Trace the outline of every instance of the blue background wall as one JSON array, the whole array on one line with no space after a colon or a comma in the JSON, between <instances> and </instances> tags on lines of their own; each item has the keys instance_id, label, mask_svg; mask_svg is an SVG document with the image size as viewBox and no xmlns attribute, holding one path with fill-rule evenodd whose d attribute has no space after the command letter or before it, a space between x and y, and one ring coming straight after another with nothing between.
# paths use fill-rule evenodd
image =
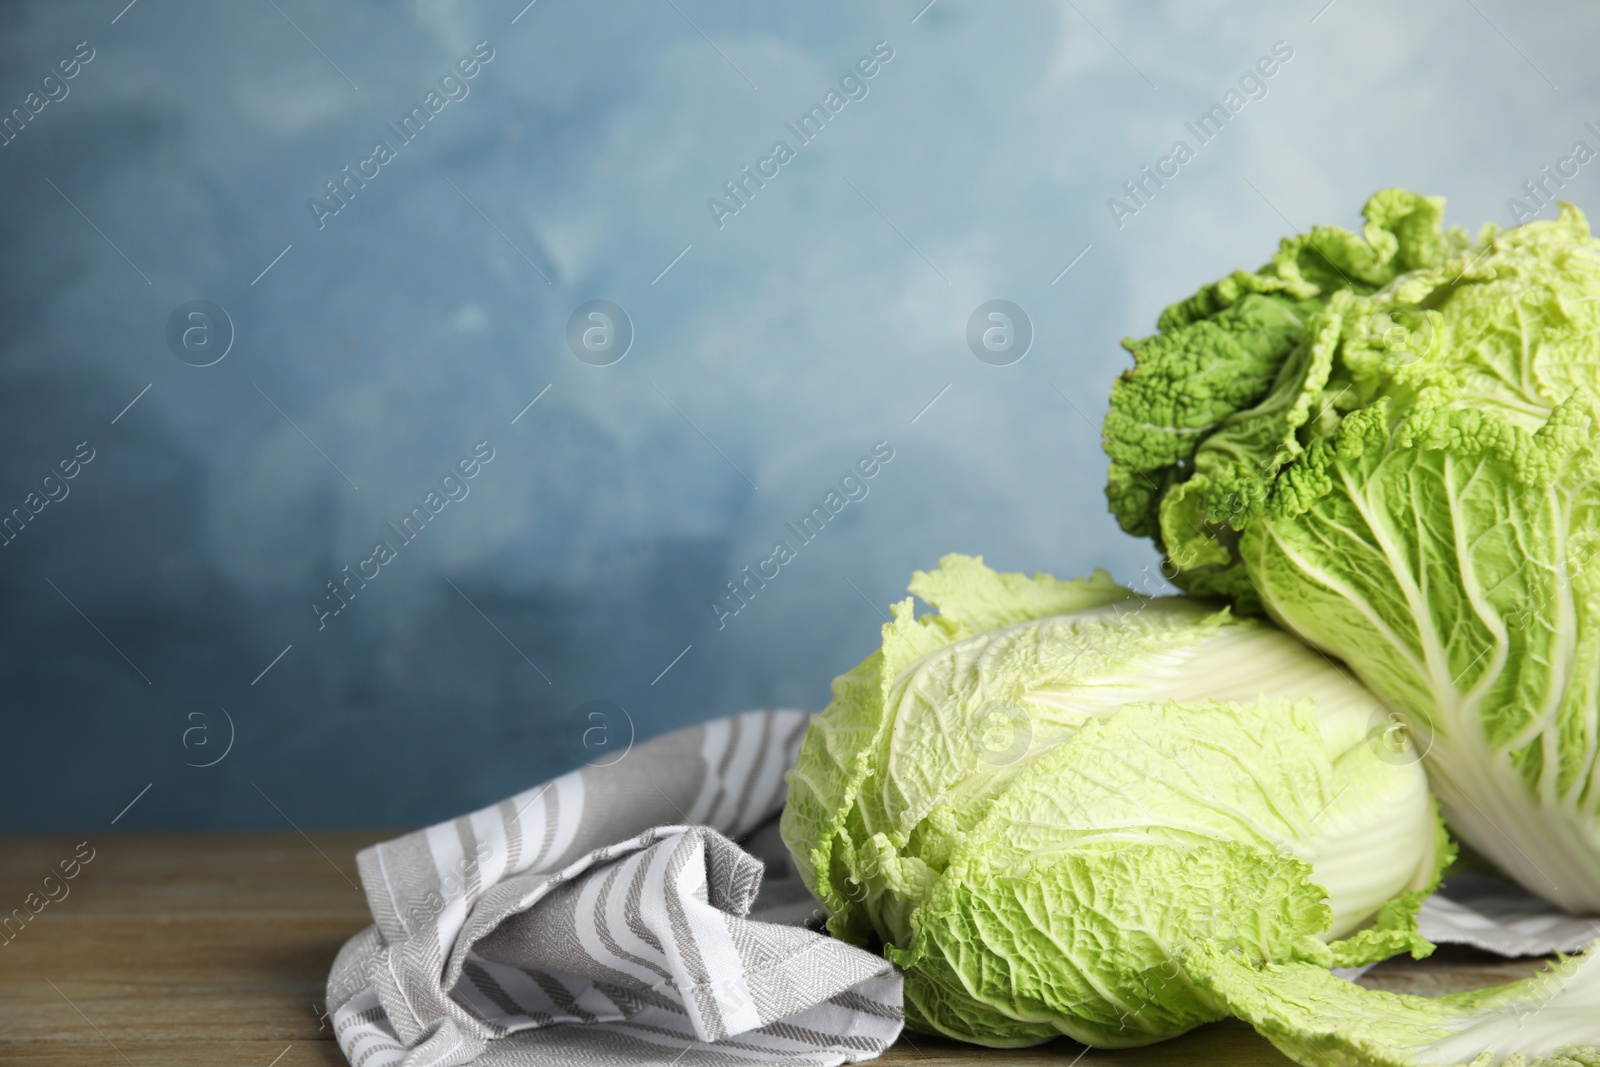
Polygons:
<instances>
[{"instance_id":1,"label":"blue background wall","mask_svg":"<svg viewBox=\"0 0 1600 1067\"><path fill-rule=\"evenodd\" d=\"M677 725L766 703L820 707L830 678L862 658L911 571L952 550L982 553L997 567L1148 580L1156 556L1106 517L1097 429L1126 335L1148 333L1160 308L1234 267L1254 267L1293 226L1354 223L1368 193L1395 183L1449 196L1453 221L1513 223L1507 200L1600 124L1599 11L1582 3L1105 3L890 2L815 4L432 0L396 3L100 1L0 5L0 110L10 111L85 40L95 56L0 152L0 513L19 506L85 440L94 459L0 553L0 828L397 825L444 818ZM722 629L710 602L880 440L895 458ZM1152 164L1278 40L1294 55L1145 207L1116 226L1105 201ZM320 622L313 604L480 440L495 458L346 608ZM318 220L307 201L352 166L480 40L495 56L337 215ZM624 307L637 335L625 359L604 368L578 360L564 341L573 308L600 297ZM980 362L964 340L968 316L996 297L1021 305L1037 333L1027 357L1008 367ZM204 368L177 359L165 336L173 309L196 298L224 307L237 334L225 359ZM894 55L809 145L785 131L881 40ZM782 137L797 154L720 229L706 203ZM1583 168L1564 195L1593 211L1600 163Z\"/></svg>"}]
</instances>

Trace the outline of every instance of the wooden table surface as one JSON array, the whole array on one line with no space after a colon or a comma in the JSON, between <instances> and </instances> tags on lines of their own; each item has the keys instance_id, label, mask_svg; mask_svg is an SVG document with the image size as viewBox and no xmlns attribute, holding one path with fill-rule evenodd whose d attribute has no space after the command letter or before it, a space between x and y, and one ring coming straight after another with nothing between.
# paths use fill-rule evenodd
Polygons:
<instances>
[{"instance_id":1,"label":"wooden table surface","mask_svg":"<svg viewBox=\"0 0 1600 1067\"><path fill-rule=\"evenodd\" d=\"M294 1067L345 1064L322 1012L324 981L338 947L369 921L353 863L355 851L395 832L342 832L92 836L81 850L84 836L0 838L0 917L43 898L42 880L76 852L94 855L70 883L51 882L52 901L6 942L0 932L0 1061L7 1064L142 1067ZM1122 1052L1085 1051L1070 1041L1019 1051L982 1050L913 1033L877 1062L888 1064L1118 1065L1128 1067L1283 1065L1289 1062L1240 1023L1214 1025L1164 1044ZM1506 981L1530 972L1532 965L1442 949L1432 961L1385 963L1363 983L1403 991L1433 993Z\"/></svg>"}]
</instances>

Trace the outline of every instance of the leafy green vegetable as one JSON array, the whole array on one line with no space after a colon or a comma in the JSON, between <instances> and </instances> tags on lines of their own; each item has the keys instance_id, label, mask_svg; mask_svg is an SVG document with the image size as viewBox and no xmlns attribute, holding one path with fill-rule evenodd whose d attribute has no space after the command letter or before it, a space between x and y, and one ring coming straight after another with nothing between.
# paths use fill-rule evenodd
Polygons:
<instances>
[{"instance_id":1,"label":"leafy green vegetable","mask_svg":"<svg viewBox=\"0 0 1600 1067\"><path fill-rule=\"evenodd\" d=\"M917 619L910 598L896 606L880 650L834 684L834 701L814 721L793 771L782 830L807 883L826 907L836 937L881 948L905 972L908 1019L913 1026L992 1046L1028 1045L1063 1034L1103 1047L1135 1046L1172 1037L1232 1010L1188 971L1195 946L1206 945L1251 970L1296 963L1320 971L1433 948L1414 931L1414 913L1451 854L1415 753L1373 696L1338 666L1276 628L1185 597L1138 598L1100 573L1085 582L995 573L973 557L947 556L937 571L915 575L910 589L940 611Z\"/></svg>"},{"instance_id":2,"label":"leafy green vegetable","mask_svg":"<svg viewBox=\"0 0 1600 1067\"><path fill-rule=\"evenodd\" d=\"M1485 1067L1594 1067L1600 1063L1600 954L1593 948L1583 957L1571 958L1531 978L1501 986L1431 998L1367 991L1314 966L1293 962L1256 968L1207 944L1196 944L1185 957L1187 970L1221 1006L1247 1021L1289 1057L1310 1067L1417 1067L1425 1064Z\"/></svg>"},{"instance_id":3,"label":"leafy green vegetable","mask_svg":"<svg viewBox=\"0 0 1600 1067\"><path fill-rule=\"evenodd\" d=\"M1238 272L1163 313L1156 336L1126 343L1136 362L1115 386L1105 427L1110 507L1126 531L1153 537L1168 556L1177 585L1193 593L1225 596L1243 613L1264 610L1298 636L1343 661L1412 728L1452 830L1525 886L1576 912L1600 911L1600 587L1592 563L1600 537L1600 248L1577 209L1503 233L1488 225L1476 240L1442 225L1443 200L1390 189L1369 200L1362 234L1322 227L1283 242L1277 257L1254 274Z\"/></svg>"}]
</instances>

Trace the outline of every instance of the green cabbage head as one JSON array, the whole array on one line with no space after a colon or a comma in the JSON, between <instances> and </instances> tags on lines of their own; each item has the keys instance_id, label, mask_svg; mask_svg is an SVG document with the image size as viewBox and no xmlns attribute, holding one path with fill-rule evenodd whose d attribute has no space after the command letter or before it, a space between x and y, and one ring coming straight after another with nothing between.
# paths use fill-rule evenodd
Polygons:
<instances>
[{"instance_id":1,"label":"green cabbage head","mask_svg":"<svg viewBox=\"0 0 1600 1067\"><path fill-rule=\"evenodd\" d=\"M1366 992L1328 969L1433 948L1414 931L1414 913L1452 853L1406 733L1346 671L1270 624L1184 597L1140 598L1099 573L1085 582L993 572L979 559L952 555L910 584L939 613L915 617L910 598L896 606L880 650L834 683L834 701L813 722L793 771L781 831L837 937L879 949L904 972L907 1019L913 1027L991 1046L1029 1046L1063 1034L1102 1048L1147 1045L1232 1014L1244 1018L1295 1060L1316 1065L1498 1064L1519 1053L1518 1067L1600 1065L1600 973L1593 956L1570 960L1535 980L1436 1000Z\"/></svg>"},{"instance_id":2,"label":"green cabbage head","mask_svg":"<svg viewBox=\"0 0 1600 1067\"><path fill-rule=\"evenodd\" d=\"M996 574L976 559L951 555L910 587L941 613L916 619L910 599L897 606L880 651L834 683L834 702L814 722L792 775L783 831L836 936L878 945L905 971L911 1024L989 1045L1026 1045L1063 1034L1103 1047L1133 1046L1167 1038L1227 1014L1193 987L1173 946L1189 940L1218 946L1256 963L1301 961L1322 968L1432 950L1414 931L1412 917L1449 851L1416 754L1374 698L1341 668L1274 627L1185 597L1137 598L1101 573L1086 582Z\"/></svg>"},{"instance_id":3,"label":"green cabbage head","mask_svg":"<svg viewBox=\"0 0 1600 1067\"><path fill-rule=\"evenodd\" d=\"M1348 665L1411 728L1452 831L1527 888L1577 912L1600 912L1600 443L1600 245L1575 207L1504 233L1487 224L1477 239L1442 225L1443 200L1390 189L1369 200L1361 234L1325 226L1284 241L1271 261L1255 272L1238 271L1163 312L1155 336L1126 343L1136 363L1114 386L1104 430L1110 507L1126 531L1152 537L1168 556L1167 573L1190 593L1227 597L1241 613L1265 611L1292 632Z\"/></svg>"}]
</instances>

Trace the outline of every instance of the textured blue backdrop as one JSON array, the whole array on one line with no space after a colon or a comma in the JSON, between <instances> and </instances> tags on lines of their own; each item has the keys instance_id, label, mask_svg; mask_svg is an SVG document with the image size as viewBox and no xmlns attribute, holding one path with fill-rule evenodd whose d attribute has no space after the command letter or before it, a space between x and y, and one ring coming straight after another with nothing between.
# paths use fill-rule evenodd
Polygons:
<instances>
[{"instance_id":1,"label":"textured blue backdrop","mask_svg":"<svg viewBox=\"0 0 1600 1067\"><path fill-rule=\"evenodd\" d=\"M1155 558L1105 516L1097 426L1125 335L1148 332L1160 307L1225 271L1261 262L1290 227L1354 222L1367 193L1395 183L1450 196L1453 221L1512 223L1509 200L1582 141L1600 150L1593 5L1302 3L758 3L435 0L381 2L98 0L0 5L0 113L18 108L0 148L0 511L39 509L0 550L0 828L405 824L439 819L624 747L628 737L766 703L820 707L830 678L863 657L910 572L953 550L981 553L999 567L1077 574L1098 566L1137 583ZM968 349L968 317L993 298L1020 305L1035 333L1025 359L998 367ZM571 312L599 298L623 308L635 334L624 360L578 359L566 342ZM192 299L224 308L236 336L220 363L168 343L169 317ZM839 514L808 544L787 531L877 446L893 457L834 498ZM780 538L794 553L735 616L711 607L727 582L770 559ZM1218 102L1238 108L1205 144L1187 127ZM359 571L373 576L335 615L328 583ZM1562 194L1588 209L1600 206L1592 164ZM1147 165L1172 175L1137 201L1121 192ZM417 505L430 519L412 543L391 531ZM440 483L482 441L475 478Z\"/></svg>"}]
</instances>

